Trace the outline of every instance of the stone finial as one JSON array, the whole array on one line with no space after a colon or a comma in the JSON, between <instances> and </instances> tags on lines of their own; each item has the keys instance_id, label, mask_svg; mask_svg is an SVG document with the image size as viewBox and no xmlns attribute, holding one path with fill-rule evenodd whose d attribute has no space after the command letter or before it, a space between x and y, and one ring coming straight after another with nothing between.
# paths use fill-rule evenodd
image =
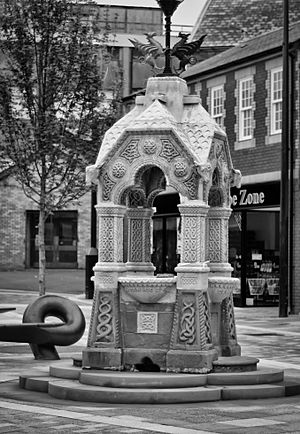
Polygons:
<instances>
[{"instance_id":1,"label":"stone finial","mask_svg":"<svg viewBox=\"0 0 300 434\"><path fill-rule=\"evenodd\" d=\"M93 184L97 184L99 171L96 166L97 165L91 165L86 168L86 182L87 186L91 186Z\"/></svg>"}]
</instances>

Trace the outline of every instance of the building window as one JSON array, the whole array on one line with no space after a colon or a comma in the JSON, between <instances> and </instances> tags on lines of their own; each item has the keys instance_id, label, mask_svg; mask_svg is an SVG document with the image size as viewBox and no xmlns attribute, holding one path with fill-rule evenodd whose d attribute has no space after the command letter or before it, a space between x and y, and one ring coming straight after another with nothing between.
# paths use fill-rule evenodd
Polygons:
<instances>
[{"instance_id":1,"label":"building window","mask_svg":"<svg viewBox=\"0 0 300 434\"><path fill-rule=\"evenodd\" d=\"M211 88L211 115L218 125L222 127L223 125L223 111L224 101L223 90L223 86L218 86Z\"/></svg>"},{"instance_id":2,"label":"building window","mask_svg":"<svg viewBox=\"0 0 300 434\"><path fill-rule=\"evenodd\" d=\"M244 79L240 80L239 85L239 141L245 140L252 139L253 135L253 81L252 76Z\"/></svg>"},{"instance_id":3,"label":"building window","mask_svg":"<svg viewBox=\"0 0 300 434\"><path fill-rule=\"evenodd\" d=\"M281 133L282 125L282 68L276 68L271 71L271 134L276 134Z\"/></svg>"}]
</instances>

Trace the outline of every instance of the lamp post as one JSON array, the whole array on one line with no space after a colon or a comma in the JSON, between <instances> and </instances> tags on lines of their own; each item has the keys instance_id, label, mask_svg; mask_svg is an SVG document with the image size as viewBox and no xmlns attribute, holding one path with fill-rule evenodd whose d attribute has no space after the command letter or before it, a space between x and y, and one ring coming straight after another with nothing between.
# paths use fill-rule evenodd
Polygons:
<instances>
[{"instance_id":1,"label":"lamp post","mask_svg":"<svg viewBox=\"0 0 300 434\"><path fill-rule=\"evenodd\" d=\"M177 8L184 0L156 0L162 10L165 16L165 67L163 72L160 76L170 76L174 75L172 71L171 64L171 49L170 45L171 23L171 18L173 14Z\"/></svg>"},{"instance_id":2,"label":"lamp post","mask_svg":"<svg viewBox=\"0 0 300 434\"><path fill-rule=\"evenodd\" d=\"M288 317L288 278L292 279L292 275L288 276L289 244L288 245L289 234L289 150L289 143L290 139L289 132L290 128L289 117L289 112L290 108L289 103L289 28L289 0L283 0L283 10L284 14L283 31L283 97L282 124L282 137L281 160L281 193L280 216L280 280L279 303L279 317Z\"/></svg>"}]
</instances>

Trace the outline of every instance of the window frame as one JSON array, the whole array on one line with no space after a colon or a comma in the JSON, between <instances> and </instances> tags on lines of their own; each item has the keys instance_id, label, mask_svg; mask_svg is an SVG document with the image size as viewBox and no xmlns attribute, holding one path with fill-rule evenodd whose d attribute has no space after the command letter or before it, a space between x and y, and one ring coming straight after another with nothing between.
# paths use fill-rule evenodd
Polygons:
<instances>
[{"instance_id":1,"label":"window frame","mask_svg":"<svg viewBox=\"0 0 300 434\"><path fill-rule=\"evenodd\" d=\"M254 109L253 105L254 101L254 83L253 76L248 76L239 80L239 135L239 141L244 141L253 139L254 135L253 129ZM251 103L243 107L243 92L242 85L247 82L251 82L251 88L250 86L251 96ZM245 130L244 122L245 118L245 113L250 110L251 116L249 122L249 127L251 130L250 134L244 134Z\"/></svg>"},{"instance_id":2,"label":"window frame","mask_svg":"<svg viewBox=\"0 0 300 434\"><path fill-rule=\"evenodd\" d=\"M211 116L220 127L223 127L224 123L224 85L222 84L223 85L219 85L211 87L210 92L210 108ZM219 105L213 104L216 100L215 95L215 93L220 91L221 92L220 96L221 102ZM221 113L214 114L214 109L217 107L221 107ZM217 121L217 119L220 119L220 122Z\"/></svg>"},{"instance_id":3,"label":"window frame","mask_svg":"<svg viewBox=\"0 0 300 434\"><path fill-rule=\"evenodd\" d=\"M283 78L282 76L283 70L282 66L278 66L280 67L272 68L270 72L271 76L270 85L270 135L281 134L282 130L282 82ZM281 98L275 99L274 96L275 91L274 86L275 81L274 80L274 76L279 72L281 72L281 88L280 92L281 94ZM277 103L281 103L281 126L280 130L275 128L276 122L276 118L275 120L276 113L277 113L275 108Z\"/></svg>"}]
</instances>

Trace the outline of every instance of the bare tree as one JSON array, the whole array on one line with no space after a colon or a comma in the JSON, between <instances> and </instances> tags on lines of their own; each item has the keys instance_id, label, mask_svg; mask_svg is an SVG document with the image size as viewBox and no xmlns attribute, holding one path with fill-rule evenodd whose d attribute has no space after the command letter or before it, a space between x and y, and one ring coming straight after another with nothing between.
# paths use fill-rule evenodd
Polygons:
<instances>
[{"instance_id":1,"label":"bare tree","mask_svg":"<svg viewBox=\"0 0 300 434\"><path fill-rule=\"evenodd\" d=\"M6 63L0 73L0 157L12 163L14 174L27 196L37 204L39 211L39 295L45 294L45 275L46 265L44 232L46 217L52 212L79 198L86 192L84 177L86 167L94 159L104 132L116 120L118 104L115 99L111 103L106 102L102 87L101 69L97 60L97 44L91 27L81 22L80 9L73 2L66 0L4 0L4 12L1 22L1 48Z\"/></svg>"}]
</instances>

